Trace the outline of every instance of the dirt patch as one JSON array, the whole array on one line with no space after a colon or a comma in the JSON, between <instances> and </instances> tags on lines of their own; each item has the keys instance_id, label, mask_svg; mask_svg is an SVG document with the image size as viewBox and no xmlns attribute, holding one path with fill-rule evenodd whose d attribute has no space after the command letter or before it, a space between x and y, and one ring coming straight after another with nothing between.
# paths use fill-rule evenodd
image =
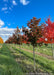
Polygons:
<instances>
[{"instance_id":1,"label":"dirt patch","mask_svg":"<svg viewBox=\"0 0 54 75\"><path fill-rule=\"evenodd\" d=\"M34 53L38 55L39 55L43 57L45 57L49 59L54 60L53 57L42 53L36 52ZM29 52L33 53L33 51L27 49L21 48L22 49L28 52ZM19 48L18 46L17 48Z\"/></svg>"}]
</instances>

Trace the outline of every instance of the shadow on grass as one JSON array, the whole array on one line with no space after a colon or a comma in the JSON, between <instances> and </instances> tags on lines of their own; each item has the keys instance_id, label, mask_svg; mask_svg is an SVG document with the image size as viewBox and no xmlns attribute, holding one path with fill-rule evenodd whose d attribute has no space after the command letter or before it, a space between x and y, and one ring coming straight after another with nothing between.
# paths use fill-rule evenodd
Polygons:
<instances>
[{"instance_id":1,"label":"shadow on grass","mask_svg":"<svg viewBox=\"0 0 54 75\"><path fill-rule=\"evenodd\" d=\"M49 67L48 63L44 63L44 61L42 61L37 58L35 59L36 63L37 63L42 66L43 69L44 67L46 73L48 71L46 69L50 70L53 74L54 72L54 70L51 66L51 64ZM22 51L20 51L18 49L15 49L18 53L21 52L19 53L24 56L19 57L21 56L17 56L17 58L18 58L22 61L26 59L27 61L29 59L33 61L33 57L29 56L29 53L28 55ZM31 64L30 66L26 64L21 62L21 64L18 60L18 62L21 66L27 66L31 67ZM33 65L32 67L32 72L33 70ZM41 70L37 70L40 72L41 72ZM29 68L28 71L30 72ZM23 67L24 71L26 70L24 69ZM24 65L22 65L22 64L23 64ZM27 71L27 68L26 69Z\"/></svg>"},{"instance_id":2,"label":"shadow on grass","mask_svg":"<svg viewBox=\"0 0 54 75\"><path fill-rule=\"evenodd\" d=\"M4 44L2 48L0 50L0 75L24 75L21 73L23 73L20 67L14 59L12 55L11 56L11 52L8 47Z\"/></svg>"},{"instance_id":3,"label":"shadow on grass","mask_svg":"<svg viewBox=\"0 0 54 75\"><path fill-rule=\"evenodd\" d=\"M25 61L28 60L28 58L21 54L22 55L13 55L16 60L22 69L23 72L26 73L33 72L33 67L28 61L28 63ZM25 59L26 59L26 60L25 60Z\"/></svg>"}]
</instances>

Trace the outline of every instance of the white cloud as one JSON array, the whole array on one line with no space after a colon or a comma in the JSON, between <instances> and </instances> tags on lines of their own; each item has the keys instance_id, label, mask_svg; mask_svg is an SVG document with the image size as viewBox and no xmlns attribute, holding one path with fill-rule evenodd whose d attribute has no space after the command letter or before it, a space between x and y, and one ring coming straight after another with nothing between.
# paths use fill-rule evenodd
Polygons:
<instances>
[{"instance_id":1,"label":"white cloud","mask_svg":"<svg viewBox=\"0 0 54 75\"><path fill-rule=\"evenodd\" d=\"M4 24L4 23L0 18L0 26L1 28Z\"/></svg>"},{"instance_id":2,"label":"white cloud","mask_svg":"<svg viewBox=\"0 0 54 75\"><path fill-rule=\"evenodd\" d=\"M16 1L14 0L12 1L13 5L17 5Z\"/></svg>"},{"instance_id":3,"label":"white cloud","mask_svg":"<svg viewBox=\"0 0 54 75\"><path fill-rule=\"evenodd\" d=\"M7 10L8 8L7 7L3 7L2 10L3 11Z\"/></svg>"},{"instance_id":4,"label":"white cloud","mask_svg":"<svg viewBox=\"0 0 54 75\"><path fill-rule=\"evenodd\" d=\"M9 37L13 35L15 28L10 28L6 27L4 28L0 28L0 37L2 37L4 41L5 42ZM19 30L22 32L22 28ZM23 33L21 33L21 34L22 34Z\"/></svg>"},{"instance_id":5,"label":"white cloud","mask_svg":"<svg viewBox=\"0 0 54 75\"><path fill-rule=\"evenodd\" d=\"M10 36L12 36L14 32L15 28L9 28L7 27L3 28L2 26L6 24L0 19L0 37L2 37L5 42L9 37ZM19 30L22 31L22 28ZM11 23L7 24L10 25L10 24Z\"/></svg>"},{"instance_id":6,"label":"white cloud","mask_svg":"<svg viewBox=\"0 0 54 75\"><path fill-rule=\"evenodd\" d=\"M14 7L14 6L18 5L18 2L17 4L18 0L3 0L4 5L5 6L1 8L2 11L7 14L8 12L9 14L11 10L12 12L12 10ZM21 4L26 5L27 5L31 2L28 0L19 0Z\"/></svg>"},{"instance_id":7,"label":"white cloud","mask_svg":"<svg viewBox=\"0 0 54 75\"><path fill-rule=\"evenodd\" d=\"M2 11L5 13L10 13L8 12L12 11L12 9L13 9L16 4L17 6L16 0L3 0L4 4L4 7L1 8L1 12Z\"/></svg>"},{"instance_id":8,"label":"white cloud","mask_svg":"<svg viewBox=\"0 0 54 75\"><path fill-rule=\"evenodd\" d=\"M5 42L9 37L9 36L13 36L11 35L13 34L15 29L14 28L10 28L4 27L6 28L0 28L0 37L2 37Z\"/></svg>"},{"instance_id":9,"label":"white cloud","mask_svg":"<svg viewBox=\"0 0 54 75\"><path fill-rule=\"evenodd\" d=\"M21 2L24 6L25 5L29 4L30 1L22 0L20 0L20 4Z\"/></svg>"}]
</instances>

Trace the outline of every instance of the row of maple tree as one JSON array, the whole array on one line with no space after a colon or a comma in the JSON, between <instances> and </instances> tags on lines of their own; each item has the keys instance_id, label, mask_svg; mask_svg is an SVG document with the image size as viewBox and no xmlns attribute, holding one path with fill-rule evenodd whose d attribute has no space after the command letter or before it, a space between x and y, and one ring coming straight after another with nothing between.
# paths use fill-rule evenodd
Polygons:
<instances>
[{"instance_id":1,"label":"row of maple tree","mask_svg":"<svg viewBox=\"0 0 54 75\"><path fill-rule=\"evenodd\" d=\"M10 37L8 39L5 43L9 43L22 44L22 43L31 44L33 47L33 51L34 65L34 71L36 71L35 62L36 64L35 59L35 48L37 45L41 45L40 46L44 43L48 44L49 42L50 44L54 43L54 22L51 22L50 18L49 18L44 22L46 23L42 23L40 26L39 22L41 21L40 17L38 20L36 17L33 17L29 22L28 20L27 26L29 27L26 27L22 26L22 32L23 34L20 33L20 28L19 30L18 26L14 32L14 34ZM54 57L54 52L52 49L53 59Z\"/></svg>"},{"instance_id":2,"label":"row of maple tree","mask_svg":"<svg viewBox=\"0 0 54 75\"><path fill-rule=\"evenodd\" d=\"M34 18L29 21L28 22L27 24L28 28L23 26L22 27L22 33L24 34L21 34L20 30L17 26L16 31L15 29L13 35L6 40L5 43L11 43L20 44L25 43L30 44L31 43L34 47L36 44L36 47L38 43L39 45L43 43L54 43L54 22L51 22L49 17L45 22L46 23L42 23L40 26L39 22L41 21L40 17L38 20L36 17L32 17Z\"/></svg>"}]
</instances>

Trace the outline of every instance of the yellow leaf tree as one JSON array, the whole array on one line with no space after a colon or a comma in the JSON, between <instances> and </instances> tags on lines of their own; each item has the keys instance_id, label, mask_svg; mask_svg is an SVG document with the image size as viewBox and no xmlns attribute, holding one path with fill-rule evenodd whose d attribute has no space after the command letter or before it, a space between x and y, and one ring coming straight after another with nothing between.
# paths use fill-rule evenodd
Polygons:
<instances>
[{"instance_id":1,"label":"yellow leaf tree","mask_svg":"<svg viewBox=\"0 0 54 75\"><path fill-rule=\"evenodd\" d=\"M0 42L1 44L4 43L2 38L0 36Z\"/></svg>"}]
</instances>

